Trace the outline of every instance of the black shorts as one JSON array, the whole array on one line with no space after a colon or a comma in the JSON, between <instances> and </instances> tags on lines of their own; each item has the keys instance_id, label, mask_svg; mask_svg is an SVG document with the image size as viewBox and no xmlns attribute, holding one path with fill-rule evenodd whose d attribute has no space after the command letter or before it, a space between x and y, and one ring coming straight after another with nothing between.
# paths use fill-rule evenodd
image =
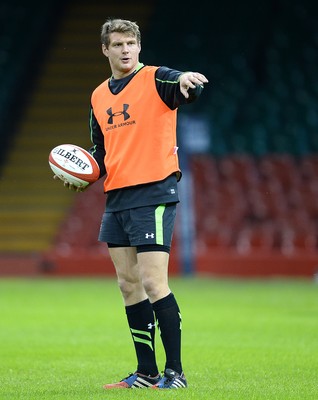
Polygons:
<instances>
[{"instance_id":1,"label":"black shorts","mask_svg":"<svg viewBox=\"0 0 318 400\"><path fill-rule=\"evenodd\" d=\"M99 241L106 242L112 247L139 247L149 246L149 249L154 249L158 246L164 249L170 249L176 215L176 203L168 203L170 204L154 205L136 208L115 212L106 212L103 214L99 236Z\"/></svg>"}]
</instances>

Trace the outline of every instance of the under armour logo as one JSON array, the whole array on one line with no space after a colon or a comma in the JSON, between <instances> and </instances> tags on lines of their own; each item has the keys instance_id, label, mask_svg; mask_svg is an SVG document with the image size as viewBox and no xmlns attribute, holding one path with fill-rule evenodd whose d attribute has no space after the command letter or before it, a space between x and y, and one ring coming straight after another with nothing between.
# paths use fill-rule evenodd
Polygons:
<instances>
[{"instance_id":1,"label":"under armour logo","mask_svg":"<svg viewBox=\"0 0 318 400\"><path fill-rule=\"evenodd\" d=\"M145 236L146 239L150 239L148 238L154 239L155 236L154 233L146 233Z\"/></svg>"},{"instance_id":2,"label":"under armour logo","mask_svg":"<svg viewBox=\"0 0 318 400\"><path fill-rule=\"evenodd\" d=\"M156 323L152 324L153 323L148 323L148 329L151 330L151 329L156 327Z\"/></svg>"},{"instance_id":3,"label":"under armour logo","mask_svg":"<svg viewBox=\"0 0 318 400\"><path fill-rule=\"evenodd\" d=\"M123 109L122 111L118 111L114 113L112 111L112 107L111 107L106 111L109 116L110 116L108 119L108 124L113 124L113 117L121 115L125 116L124 117L124 121L125 121L131 117L127 111L129 107L129 105L127 104L123 104Z\"/></svg>"}]
</instances>

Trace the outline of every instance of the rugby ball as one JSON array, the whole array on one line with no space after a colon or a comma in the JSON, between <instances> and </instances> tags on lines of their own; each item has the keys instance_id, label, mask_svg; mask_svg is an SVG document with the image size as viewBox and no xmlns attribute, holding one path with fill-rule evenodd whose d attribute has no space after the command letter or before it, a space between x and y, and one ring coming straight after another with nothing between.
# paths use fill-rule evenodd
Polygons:
<instances>
[{"instance_id":1,"label":"rugby ball","mask_svg":"<svg viewBox=\"0 0 318 400\"><path fill-rule=\"evenodd\" d=\"M99 179L100 171L98 164L92 155L84 149L76 145L70 144L62 144L52 149L49 155L49 165L52 170L60 179L77 187L85 187Z\"/></svg>"}]
</instances>

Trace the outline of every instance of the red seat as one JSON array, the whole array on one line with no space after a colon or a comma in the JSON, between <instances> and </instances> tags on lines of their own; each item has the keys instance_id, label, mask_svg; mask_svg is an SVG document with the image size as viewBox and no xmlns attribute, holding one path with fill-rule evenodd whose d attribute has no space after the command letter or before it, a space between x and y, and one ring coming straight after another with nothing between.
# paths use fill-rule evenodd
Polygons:
<instances>
[{"instance_id":1,"label":"red seat","mask_svg":"<svg viewBox=\"0 0 318 400\"><path fill-rule=\"evenodd\" d=\"M304 177L304 178L317 180L318 178L318 155L314 154L305 157L301 160L300 167L301 172Z\"/></svg>"},{"instance_id":2,"label":"red seat","mask_svg":"<svg viewBox=\"0 0 318 400\"><path fill-rule=\"evenodd\" d=\"M242 189L246 189L248 187L253 186L258 183L260 177L256 165L254 158L252 156L245 154L240 155L236 155L225 157L220 159L218 164L221 177L226 180L231 182L235 182L240 185Z\"/></svg>"},{"instance_id":3,"label":"red seat","mask_svg":"<svg viewBox=\"0 0 318 400\"><path fill-rule=\"evenodd\" d=\"M231 246L232 246L232 244L233 232L231 227L223 225L215 229L208 231L201 232L199 236L199 239L202 245L202 242L206 247L217 248L221 249L222 248L227 248Z\"/></svg>"},{"instance_id":4,"label":"red seat","mask_svg":"<svg viewBox=\"0 0 318 400\"><path fill-rule=\"evenodd\" d=\"M276 179L281 185L284 190L289 190L293 186L300 182L301 178L300 171L293 156L289 154L273 154L264 157L260 160L259 165L259 170L261 174L265 179L269 180Z\"/></svg>"},{"instance_id":5,"label":"red seat","mask_svg":"<svg viewBox=\"0 0 318 400\"><path fill-rule=\"evenodd\" d=\"M236 248L239 253L246 253L254 251L269 251L273 250L275 243L275 238L277 234L276 229L274 224L268 223L264 223L266 224L248 225L242 227L237 236L236 244Z\"/></svg>"},{"instance_id":6,"label":"red seat","mask_svg":"<svg viewBox=\"0 0 318 400\"><path fill-rule=\"evenodd\" d=\"M317 232L312 231L304 232L300 230L298 231L290 230L285 232L285 233L282 237L282 252L285 254L291 255L296 252L300 251L311 252L315 252L318 250L317 241Z\"/></svg>"},{"instance_id":7,"label":"red seat","mask_svg":"<svg viewBox=\"0 0 318 400\"><path fill-rule=\"evenodd\" d=\"M198 170L202 171L202 165L209 165L200 176L200 186L194 180L195 188L196 226L198 238L206 245L213 247L221 247L232 246L241 252L262 251L270 251L282 248L285 252L291 249L307 248L318 252L317 245L318 228L316 223L318 216L318 177L315 171L318 164L318 157L312 157L308 160L300 162L290 155L272 155L266 156L258 162L251 157L235 155L208 161L208 156L196 160ZM214 178L209 180L209 167L212 172ZM299 165L306 169L306 175L302 170Z\"/></svg>"}]
</instances>

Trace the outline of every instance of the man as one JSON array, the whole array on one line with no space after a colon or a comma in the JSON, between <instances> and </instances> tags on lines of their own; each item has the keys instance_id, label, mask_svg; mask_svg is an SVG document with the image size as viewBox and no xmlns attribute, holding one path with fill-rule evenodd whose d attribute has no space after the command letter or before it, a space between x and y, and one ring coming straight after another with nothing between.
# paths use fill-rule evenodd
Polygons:
<instances>
[{"instance_id":1,"label":"man","mask_svg":"<svg viewBox=\"0 0 318 400\"><path fill-rule=\"evenodd\" d=\"M192 72L183 73L164 67L146 66L139 62L141 43L139 27L135 22L118 19L108 19L102 27L101 35L102 51L109 61L112 76L95 89L91 97L90 128L93 145L90 151L99 164L102 176L106 174L104 188L107 195L106 208L101 224L99 240L107 243L116 272L138 361L136 372L116 383L106 384L104 389L121 388L144 388L151 387L160 389L188 387L181 361L181 315L177 302L168 285L168 262L178 199L177 182L181 176L178 162L176 136L176 114L179 106L193 101L199 96L207 79L202 73ZM159 375L155 354L155 330L158 325L166 356L164 376Z\"/></svg>"}]
</instances>

